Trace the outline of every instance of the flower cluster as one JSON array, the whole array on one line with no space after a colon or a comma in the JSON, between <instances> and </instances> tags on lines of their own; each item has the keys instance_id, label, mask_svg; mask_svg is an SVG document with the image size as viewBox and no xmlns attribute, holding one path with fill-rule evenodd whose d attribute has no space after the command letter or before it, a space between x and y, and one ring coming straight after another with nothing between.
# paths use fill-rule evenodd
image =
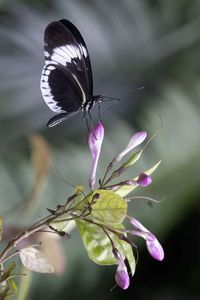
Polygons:
<instances>
[{"instance_id":1,"label":"flower cluster","mask_svg":"<svg viewBox=\"0 0 200 300\"><path fill-rule=\"evenodd\" d=\"M134 268L132 265L134 258L129 256L123 248L117 247L116 242L109 232L111 232L118 237L118 241L120 240L129 245L134 245L133 242L129 236L134 237L134 236L141 237L146 241L146 245L149 253L154 259L161 261L164 259L164 252L162 246L154 235L136 219L127 215L126 216L132 228L127 230L123 227L119 228L116 226L112 227L105 225L105 220L103 216L102 227L109 239L110 244L112 248L112 254L115 259L115 263L117 264L117 268L115 278L117 285L123 289L128 289L130 282L129 274L124 260L127 259L129 263L132 275L134 274ZM112 172L110 176L108 174L127 154L139 145L143 143L147 137L147 134L144 130L133 135L125 149L112 160L107 169L103 179L99 181L100 185L98 192L101 190L109 190L113 192L113 199L114 197L114 193L121 196L124 202L128 202L126 196L135 188L138 186L145 187L152 183L152 179L150 175L158 165L158 164L146 172L143 172L135 178L120 182L113 185L109 184L111 180L120 176L124 171L138 160L142 154L142 150L132 154L130 158L118 168ZM89 147L92 155L92 165L89 178L89 185L92 191L94 190L96 181L96 172L102 144L104 137L104 126L100 121L90 132L88 140ZM112 196L110 200L112 202Z\"/></svg>"},{"instance_id":2,"label":"flower cluster","mask_svg":"<svg viewBox=\"0 0 200 300\"><path fill-rule=\"evenodd\" d=\"M103 177L97 181L96 176L97 167L100 155L102 143L104 138L104 125L100 122L89 132L88 142L92 157L92 164L89 179L90 192L86 195L82 186L76 186L74 192L66 201L66 203L57 205L56 209L47 209L49 214L10 240L5 248L0 254L0 263L2 265L15 255L19 257L24 266L34 272L47 273L51 273L55 271L54 266L45 253L37 249L40 244L31 244L28 246L22 242L37 233L47 231L53 232L63 239L70 239L70 229L75 223L79 232L86 250L90 259L96 263L102 265L117 265L115 277L116 284L124 290L128 288L130 284L130 276L134 276L136 262L133 250L136 250L134 237L140 237L145 240L147 249L150 255L155 259L161 261L164 259L164 252L162 246L154 235L136 219L128 215L128 203L133 198L128 196L136 187L145 187L151 184L152 180L151 175L156 169L160 162L159 162L149 169L141 172L136 177L121 181L119 179L120 175L124 173L127 169L138 161L142 154L145 146L140 150L135 151L135 148L143 143L147 139L147 134L144 130L133 135L124 150L113 159L109 164ZM15 282L13 277L17 276L14 272L17 264L11 263L6 268L1 270L0 281L6 284L3 288L3 295L6 297L12 293L16 293ZM0 217L0 236L3 229L3 222ZM130 228L126 228L123 223L126 218ZM124 157L131 152L130 156L126 161ZM128 263L130 271L126 268Z\"/></svg>"}]
</instances>

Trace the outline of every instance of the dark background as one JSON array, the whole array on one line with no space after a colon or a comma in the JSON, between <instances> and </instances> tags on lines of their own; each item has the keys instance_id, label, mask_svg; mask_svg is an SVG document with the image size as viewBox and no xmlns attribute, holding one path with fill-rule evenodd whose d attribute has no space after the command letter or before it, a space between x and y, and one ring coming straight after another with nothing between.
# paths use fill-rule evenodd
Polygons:
<instances>
[{"instance_id":1,"label":"dark background","mask_svg":"<svg viewBox=\"0 0 200 300\"><path fill-rule=\"evenodd\" d=\"M199 220L200 164L199 156L200 150L200 63L200 2L187 0L165 1L157 0L89 1L46 1L6 1L0 0L0 7L0 192L1 214L10 226L23 226L37 220L44 215L46 207L54 207L72 193L73 189L64 181L65 179L75 184L87 184L91 160L86 141L86 126L79 115L52 129L46 129L46 123L53 114L44 103L40 91L39 84L41 72L44 63L43 52L43 31L49 22L63 18L71 20L81 31L89 50L93 71L95 93L122 99L117 105L103 104L101 110L102 119L106 129L104 143L97 176L102 176L107 164L126 144L132 134L138 130L147 130L151 136L160 128L160 132L146 150L139 164L129 172L133 175L139 170L150 167L161 159L162 163L153 176L153 184L144 190L135 192L163 201L159 204L150 206L145 202L133 202L130 213L142 221L160 240L167 256L163 262L158 262L150 258L142 242L140 246L140 254L136 272L129 289L125 292L117 288L111 293L110 289L114 284L115 267L104 267L96 265L89 260L77 233L73 231L71 241L57 241L54 259L66 268L63 274L51 275L31 274L30 291L17 299L78 299L82 298L109 299L150 299L157 300L200 299L200 249L199 236L200 224ZM42 188L36 197L29 197L26 203L28 209L22 210L26 196L31 189L34 181L33 167L30 161L31 150L28 139L36 133L41 135L48 143L51 150L51 155L59 175L51 170L48 175ZM21 289L24 293L29 284L23 283ZM95 109L93 115L94 122L99 119ZM144 85L144 90L133 90Z\"/></svg>"}]
</instances>

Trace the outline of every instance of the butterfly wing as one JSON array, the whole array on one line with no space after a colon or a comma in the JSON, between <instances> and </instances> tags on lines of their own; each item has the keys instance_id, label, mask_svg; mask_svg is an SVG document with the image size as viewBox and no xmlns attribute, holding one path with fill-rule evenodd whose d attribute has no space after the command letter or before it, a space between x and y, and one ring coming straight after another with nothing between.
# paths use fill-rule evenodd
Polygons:
<instances>
[{"instance_id":1,"label":"butterfly wing","mask_svg":"<svg viewBox=\"0 0 200 300\"><path fill-rule=\"evenodd\" d=\"M68 119L69 118L75 114L77 113L75 112L71 112L73 113L61 113L56 115L49 120L47 124L48 127L52 127L60 123L64 120Z\"/></svg>"},{"instance_id":2,"label":"butterfly wing","mask_svg":"<svg viewBox=\"0 0 200 300\"><path fill-rule=\"evenodd\" d=\"M69 21L65 19L63 19L59 21L69 29L75 38L78 43L81 53L85 61L89 83L90 90L90 94L93 95L93 80L91 64L88 50L84 40L78 29L76 28L74 24L73 24Z\"/></svg>"},{"instance_id":3,"label":"butterfly wing","mask_svg":"<svg viewBox=\"0 0 200 300\"><path fill-rule=\"evenodd\" d=\"M45 65L42 72L41 80L41 84L40 84L43 97L46 103L54 112L62 114L62 120L63 118L63 113L70 116L82 109L84 104L88 102L91 95L92 87L92 72L90 76L91 67L87 50L84 41L79 32L73 24L69 23L73 29L72 30L62 23L67 20L61 20L63 21L53 22L48 25L45 31L44 38L44 43Z\"/></svg>"}]
</instances>

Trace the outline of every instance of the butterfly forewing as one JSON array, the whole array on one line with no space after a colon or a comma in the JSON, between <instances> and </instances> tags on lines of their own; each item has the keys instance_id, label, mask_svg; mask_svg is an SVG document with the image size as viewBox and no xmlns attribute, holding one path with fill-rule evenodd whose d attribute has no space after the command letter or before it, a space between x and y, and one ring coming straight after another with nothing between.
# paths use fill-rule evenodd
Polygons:
<instances>
[{"instance_id":1,"label":"butterfly forewing","mask_svg":"<svg viewBox=\"0 0 200 300\"><path fill-rule=\"evenodd\" d=\"M62 20L57 22L53 22L48 25L45 31L44 38L44 43L45 65L42 72L41 81L41 89L43 97L48 106L56 113L65 113L71 115L79 111L89 100L92 95L92 77L91 66L87 49L83 39L77 28L67 20Z\"/></svg>"},{"instance_id":2,"label":"butterfly forewing","mask_svg":"<svg viewBox=\"0 0 200 300\"><path fill-rule=\"evenodd\" d=\"M93 93L93 80L91 64L89 56L89 53L85 42L82 36L79 31L70 21L64 19L59 21L68 28L75 38L78 43L80 50L82 55L85 60L85 63L87 71L89 83L90 91L91 96Z\"/></svg>"}]
</instances>

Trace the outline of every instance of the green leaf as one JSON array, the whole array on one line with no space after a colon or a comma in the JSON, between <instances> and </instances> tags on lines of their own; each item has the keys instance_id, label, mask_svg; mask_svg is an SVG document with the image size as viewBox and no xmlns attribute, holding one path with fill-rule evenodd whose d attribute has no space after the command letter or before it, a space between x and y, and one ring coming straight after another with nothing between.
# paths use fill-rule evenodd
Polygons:
<instances>
[{"instance_id":1,"label":"green leaf","mask_svg":"<svg viewBox=\"0 0 200 300\"><path fill-rule=\"evenodd\" d=\"M7 281L7 283L10 289L15 293L17 292L17 287L15 281L11 278L10 277Z\"/></svg>"},{"instance_id":2,"label":"green leaf","mask_svg":"<svg viewBox=\"0 0 200 300\"><path fill-rule=\"evenodd\" d=\"M82 220L76 220L77 227L79 231L85 247L88 254L89 258L97 264L104 265L113 265L118 264L112 252L112 246L110 240L106 234L103 230L101 226L96 225ZM118 236L113 233L109 232L109 235L113 242L115 246L119 251L123 257L126 257L129 263L131 270L132 274L134 274L135 268L135 259L132 250L131 246L126 242L118 238ZM112 229L116 230L119 229L124 229L124 226L122 224L112 225Z\"/></svg>"},{"instance_id":3,"label":"green leaf","mask_svg":"<svg viewBox=\"0 0 200 300\"><path fill-rule=\"evenodd\" d=\"M96 190L91 196L89 200L90 204L95 193L99 195L99 197L96 201L92 206L91 216L92 215L95 221L96 220L97 220L102 223L111 224L117 224L122 223L127 213L127 204L122 197L111 191L101 190Z\"/></svg>"},{"instance_id":4,"label":"green leaf","mask_svg":"<svg viewBox=\"0 0 200 300\"><path fill-rule=\"evenodd\" d=\"M19 255L23 265L27 268L35 272L44 273L52 273L54 272L54 268L52 264L48 258L46 257L44 253L32 247L27 247L29 248L24 248L19 251Z\"/></svg>"},{"instance_id":5,"label":"green leaf","mask_svg":"<svg viewBox=\"0 0 200 300\"><path fill-rule=\"evenodd\" d=\"M75 226L75 224L74 220L66 221L59 220L55 222L51 222L49 225L53 228L55 229L55 231L68 233L72 231L72 230Z\"/></svg>"},{"instance_id":6,"label":"green leaf","mask_svg":"<svg viewBox=\"0 0 200 300\"><path fill-rule=\"evenodd\" d=\"M130 267L132 277L134 275L136 267L136 264L135 257L134 257L131 245L124 241L123 240L122 245L124 249L124 252Z\"/></svg>"},{"instance_id":7,"label":"green leaf","mask_svg":"<svg viewBox=\"0 0 200 300\"><path fill-rule=\"evenodd\" d=\"M115 190L115 193L121 196L121 197L125 197L126 196L135 189L140 185L138 185L130 186L126 185L119 188L120 189ZM160 160L159 162L154 165L149 169L147 169L147 170L142 173L144 173L148 175L150 175L157 169L161 162ZM133 177L133 180L137 180L138 178L139 177L135 177L134 179Z\"/></svg>"},{"instance_id":8,"label":"green leaf","mask_svg":"<svg viewBox=\"0 0 200 300\"><path fill-rule=\"evenodd\" d=\"M10 263L7 269L7 270L4 271L0 276L0 282L2 282L6 280L7 278L11 276L12 272L16 267L16 265L13 261L12 263Z\"/></svg>"},{"instance_id":9,"label":"green leaf","mask_svg":"<svg viewBox=\"0 0 200 300\"><path fill-rule=\"evenodd\" d=\"M70 226L70 224L74 221L68 220L66 219L70 217L68 216L70 215L64 214L63 215L55 219L55 221L50 222L49 225L57 231L60 232L69 232L67 231Z\"/></svg>"}]
</instances>

